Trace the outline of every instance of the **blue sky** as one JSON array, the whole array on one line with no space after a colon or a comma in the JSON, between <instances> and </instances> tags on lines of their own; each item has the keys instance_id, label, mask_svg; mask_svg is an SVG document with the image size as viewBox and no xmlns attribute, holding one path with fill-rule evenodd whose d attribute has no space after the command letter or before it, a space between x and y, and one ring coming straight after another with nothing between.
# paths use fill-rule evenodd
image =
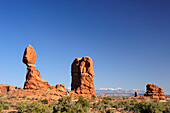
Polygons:
<instances>
[{"instance_id":1,"label":"blue sky","mask_svg":"<svg viewBox=\"0 0 170 113\"><path fill-rule=\"evenodd\" d=\"M0 0L0 65L0 84L9 84L19 86L23 86L26 78L26 66L22 63L22 59L25 48L30 44L34 47L37 53L37 57L36 67L41 73L42 78L48 81L52 85L64 83L67 87L71 87L71 64L76 57L90 56L93 59L95 75L94 81L96 89L103 88L116 88L120 87L127 90L130 89L141 89L145 90L146 83L153 83L163 88L166 94L170 94L170 14L170 0L109 0L29 0Z\"/></svg>"}]
</instances>

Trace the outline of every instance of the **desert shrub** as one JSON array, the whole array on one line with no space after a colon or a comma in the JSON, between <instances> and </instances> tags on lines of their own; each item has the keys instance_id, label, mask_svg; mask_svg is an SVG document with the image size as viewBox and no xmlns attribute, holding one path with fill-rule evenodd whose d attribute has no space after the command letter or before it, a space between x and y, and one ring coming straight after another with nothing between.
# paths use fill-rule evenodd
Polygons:
<instances>
[{"instance_id":1,"label":"desert shrub","mask_svg":"<svg viewBox=\"0 0 170 113\"><path fill-rule=\"evenodd\" d=\"M97 96L93 95L90 97L94 100L96 97Z\"/></svg>"},{"instance_id":2,"label":"desert shrub","mask_svg":"<svg viewBox=\"0 0 170 113\"><path fill-rule=\"evenodd\" d=\"M9 106L4 106L4 109L8 110L9 108Z\"/></svg>"},{"instance_id":3,"label":"desert shrub","mask_svg":"<svg viewBox=\"0 0 170 113\"><path fill-rule=\"evenodd\" d=\"M156 100L156 101L147 102L145 101L139 102L131 101L130 104L128 104L124 105L124 110L129 111L135 112L148 113L157 113L161 112L166 113L170 112L169 106L168 103L160 103L160 102Z\"/></svg>"},{"instance_id":4,"label":"desert shrub","mask_svg":"<svg viewBox=\"0 0 170 113\"><path fill-rule=\"evenodd\" d=\"M25 113L23 112L32 113L52 113L52 107L49 107L45 105L41 102L39 101L34 101L36 102L29 103L25 102L27 103L21 102L22 103L17 103L17 109L19 113Z\"/></svg>"},{"instance_id":5,"label":"desert shrub","mask_svg":"<svg viewBox=\"0 0 170 113\"><path fill-rule=\"evenodd\" d=\"M113 109L106 109L106 113L114 113Z\"/></svg>"},{"instance_id":6,"label":"desert shrub","mask_svg":"<svg viewBox=\"0 0 170 113\"><path fill-rule=\"evenodd\" d=\"M3 98L0 98L0 103L3 104L5 102L7 102L7 99Z\"/></svg>"},{"instance_id":7,"label":"desert shrub","mask_svg":"<svg viewBox=\"0 0 170 113\"><path fill-rule=\"evenodd\" d=\"M77 109L76 110L81 112L87 112L89 110L90 106L89 102L85 99L84 98L83 96L79 96L79 100L77 101L75 105ZM82 110L83 110L84 111L82 111Z\"/></svg>"},{"instance_id":8,"label":"desert shrub","mask_svg":"<svg viewBox=\"0 0 170 113\"><path fill-rule=\"evenodd\" d=\"M69 112L70 111L72 106L73 106L74 102L73 103L71 97L63 97L59 99L53 108L53 113L64 112Z\"/></svg>"},{"instance_id":9,"label":"desert shrub","mask_svg":"<svg viewBox=\"0 0 170 113\"><path fill-rule=\"evenodd\" d=\"M83 113L88 111L90 107L90 105L88 101L81 96L80 96L78 101L77 102L73 102L71 98L72 97L64 97L60 98L56 104L53 108L53 113L57 113L62 112L62 113L66 112L67 113L67 112L72 113Z\"/></svg>"},{"instance_id":10,"label":"desert shrub","mask_svg":"<svg viewBox=\"0 0 170 113\"><path fill-rule=\"evenodd\" d=\"M110 101L115 100L111 97L104 97L103 100L112 100Z\"/></svg>"},{"instance_id":11,"label":"desert shrub","mask_svg":"<svg viewBox=\"0 0 170 113\"><path fill-rule=\"evenodd\" d=\"M122 101L117 104L113 106L117 109L122 108L124 108L126 105L127 108L125 109L129 109L129 107L130 103L127 101Z\"/></svg>"},{"instance_id":12,"label":"desert shrub","mask_svg":"<svg viewBox=\"0 0 170 113\"><path fill-rule=\"evenodd\" d=\"M46 99L45 99L41 101L43 104L48 104L48 100Z\"/></svg>"},{"instance_id":13,"label":"desert shrub","mask_svg":"<svg viewBox=\"0 0 170 113\"><path fill-rule=\"evenodd\" d=\"M5 96L4 95L3 92L0 96L1 97Z\"/></svg>"},{"instance_id":14,"label":"desert shrub","mask_svg":"<svg viewBox=\"0 0 170 113\"><path fill-rule=\"evenodd\" d=\"M12 104L12 102L7 102L7 101L2 104Z\"/></svg>"},{"instance_id":15,"label":"desert shrub","mask_svg":"<svg viewBox=\"0 0 170 113\"><path fill-rule=\"evenodd\" d=\"M94 103L93 106L94 111L96 111L96 110L101 112L105 112L106 108L105 104L101 101L97 102L99 103Z\"/></svg>"},{"instance_id":16,"label":"desert shrub","mask_svg":"<svg viewBox=\"0 0 170 113\"><path fill-rule=\"evenodd\" d=\"M19 113L23 113L22 112L26 111L26 109L28 105L28 103L20 102L21 103L17 103L17 108L15 109L17 109Z\"/></svg>"},{"instance_id":17,"label":"desert shrub","mask_svg":"<svg viewBox=\"0 0 170 113\"><path fill-rule=\"evenodd\" d=\"M107 108L115 106L114 105L112 101L114 99L111 97L104 97L101 102L100 100L98 103L94 103L93 106L93 110L96 111L96 110L103 113L104 112L106 112ZM109 113L109 110L108 111Z\"/></svg>"},{"instance_id":18,"label":"desert shrub","mask_svg":"<svg viewBox=\"0 0 170 113\"><path fill-rule=\"evenodd\" d=\"M139 97L139 99L144 100L146 98L142 97Z\"/></svg>"}]
</instances>

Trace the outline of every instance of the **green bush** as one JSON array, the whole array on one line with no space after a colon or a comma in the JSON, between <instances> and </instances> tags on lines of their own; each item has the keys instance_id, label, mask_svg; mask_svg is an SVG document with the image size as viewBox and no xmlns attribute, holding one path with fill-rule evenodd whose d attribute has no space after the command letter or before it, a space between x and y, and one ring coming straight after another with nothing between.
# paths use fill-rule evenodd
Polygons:
<instances>
[{"instance_id":1,"label":"green bush","mask_svg":"<svg viewBox=\"0 0 170 113\"><path fill-rule=\"evenodd\" d=\"M48 100L46 99L45 99L41 101L43 104L48 104Z\"/></svg>"},{"instance_id":2,"label":"green bush","mask_svg":"<svg viewBox=\"0 0 170 113\"><path fill-rule=\"evenodd\" d=\"M94 96L93 94L91 98L94 100L96 98L95 94Z\"/></svg>"},{"instance_id":3,"label":"green bush","mask_svg":"<svg viewBox=\"0 0 170 113\"><path fill-rule=\"evenodd\" d=\"M69 112L71 109L74 103L74 101L73 103L71 97L63 97L61 98L60 98L53 108L53 113L64 112Z\"/></svg>"},{"instance_id":4,"label":"green bush","mask_svg":"<svg viewBox=\"0 0 170 113\"><path fill-rule=\"evenodd\" d=\"M110 101L115 100L111 97L104 97L103 100L112 100Z\"/></svg>"},{"instance_id":5,"label":"green bush","mask_svg":"<svg viewBox=\"0 0 170 113\"><path fill-rule=\"evenodd\" d=\"M114 113L113 109L108 109L107 108L106 113Z\"/></svg>"},{"instance_id":6,"label":"green bush","mask_svg":"<svg viewBox=\"0 0 170 113\"><path fill-rule=\"evenodd\" d=\"M79 96L79 100L77 101L75 106L78 108L75 110L82 112L87 112L89 110L90 106L89 102L85 99L84 98L83 96Z\"/></svg>"},{"instance_id":7,"label":"green bush","mask_svg":"<svg viewBox=\"0 0 170 113\"><path fill-rule=\"evenodd\" d=\"M148 113L157 113L161 112L166 113L170 112L170 108L169 110L170 105L166 103L161 103L158 101L157 100L149 102L144 101L140 102L137 102L133 100L133 101L130 102L130 104L125 104L124 106L124 110L129 111L135 112Z\"/></svg>"},{"instance_id":8,"label":"green bush","mask_svg":"<svg viewBox=\"0 0 170 113\"><path fill-rule=\"evenodd\" d=\"M41 102L40 101L36 101L31 103L26 102L24 103L25 102L17 103L17 109L19 113L25 113L23 112L34 113L52 113L52 107L49 107L45 105Z\"/></svg>"},{"instance_id":9,"label":"green bush","mask_svg":"<svg viewBox=\"0 0 170 113\"><path fill-rule=\"evenodd\" d=\"M4 109L8 110L9 108L9 106L4 106Z\"/></svg>"},{"instance_id":10,"label":"green bush","mask_svg":"<svg viewBox=\"0 0 170 113\"><path fill-rule=\"evenodd\" d=\"M73 102L71 99L71 97L64 97L60 98L56 104L53 108L53 113L61 113L59 112L65 113L63 112L69 113L67 112L72 113L83 113L88 111L90 107L90 105L88 101L81 96L80 96L78 101L77 102Z\"/></svg>"},{"instance_id":11,"label":"green bush","mask_svg":"<svg viewBox=\"0 0 170 113\"><path fill-rule=\"evenodd\" d=\"M114 104L111 102L112 98L103 98L103 100L98 102L99 103L94 103L93 106L93 110L96 111L96 110L101 112L103 112L101 113L106 112L107 108L112 107L113 107ZM109 110L108 111L109 113Z\"/></svg>"}]
</instances>

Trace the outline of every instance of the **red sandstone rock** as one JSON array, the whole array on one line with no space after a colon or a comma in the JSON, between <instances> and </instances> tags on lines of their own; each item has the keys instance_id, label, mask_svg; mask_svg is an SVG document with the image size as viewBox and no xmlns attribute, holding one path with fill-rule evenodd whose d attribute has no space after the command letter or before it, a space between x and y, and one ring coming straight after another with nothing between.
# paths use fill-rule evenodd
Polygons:
<instances>
[{"instance_id":1,"label":"red sandstone rock","mask_svg":"<svg viewBox=\"0 0 170 113\"><path fill-rule=\"evenodd\" d=\"M25 50L23 58L23 63L27 64L25 65L31 64L35 64L36 63L36 59L37 55L33 47L29 44Z\"/></svg>"},{"instance_id":2,"label":"red sandstone rock","mask_svg":"<svg viewBox=\"0 0 170 113\"><path fill-rule=\"evenodd\" d=\"M15 86L3 84L1 84L0 87L0 93L7 93L13 91L17 91L23 89L22 87Z\"/></svg>"},{"instance_id":3,"label":"red sandstone rock","mask_svg":"<svg viewBox=\"0 0 170 113\"><path fill-rule=\"evenodd\" d=\"M40 71L39 73L38 69L35 69L35 65L33 65L36 61L36 53L34 49L31 45L28 45L28 46L25 50L23 58L23 64L24 62L27 66L27 68L26 81L24 85L24 89L34 89L45 88L49 88L50 86L48 82L41 78Z\"/></svg>"},{"instance_id":4,"label":"red sandstone rock","mask_svg":"<svg viewBox=\"0 0 170 113\"><path fill-rule=\"evenodd\" d=\"M49 88L50 87L49 83L45 80L41 78L41 77L40 73L37 68L36 70L34 66L28 66L27 69L26 80L24 85L24 89L34 89L45 88Z\"/></svg>"},{"instance_id":5,"label":"red sandstone rock","mask_svg":"<svg viewBox=\"0 0 170 113\"><path fill-rule=\"evenodd\" d=\"M63 92L67 92L65 88L65 85L63 84L59 84L61 85L57 84L56 87L57 91Z\"/></svg>"},{"instance_id":6,"label":"red sandstone rock","mask_svg":"<svg viewBox=\"0 0 170 113\"><path fill-rule=\"evenodd\" d=\"M95 89L93 81L94 81L93 77L95 76L93 68L93 63L91 58L89 57L84 57L82 58L76 58L73 62L71 68L72 79L71 90L73 90L78 94L86 94L95 95Z\"/></svg>"},{"instance_id":7,"label":"red sandstone rock","mask_svg":"<svg viewBox=\"0 0 170 113\"><path fill-rule=\"evenodd\" d=\"M143 95L150 98L151 99L164 100L165 100L165 95L162 88L160 88L157 86L153 84L149 83L148 85L147 83L146 89L147 87L147 92Z\"/></svg>"}]
</instances>

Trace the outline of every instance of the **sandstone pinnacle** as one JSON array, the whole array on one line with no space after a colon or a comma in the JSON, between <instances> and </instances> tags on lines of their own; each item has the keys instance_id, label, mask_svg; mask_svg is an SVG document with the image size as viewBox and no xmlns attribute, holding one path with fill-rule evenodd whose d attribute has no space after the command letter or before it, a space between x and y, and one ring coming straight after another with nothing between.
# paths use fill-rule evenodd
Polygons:
<instances>
[{"instance_id":1,"label":"sandstone pinnacle","mask_svg":"<svg viewBox=\"0 0 170 113\"><path fill-rule=\"evenodd\" d=\"M95 95L95 89L93 81L94 81L93 77L95 76L93 68L93 62L91 58L87 56L86 57L80 58L76 58L73 62L71 68L72 82L71 86L71 90L73 90L78 94L86 94Z\"/></svg>"}]
</instances>

